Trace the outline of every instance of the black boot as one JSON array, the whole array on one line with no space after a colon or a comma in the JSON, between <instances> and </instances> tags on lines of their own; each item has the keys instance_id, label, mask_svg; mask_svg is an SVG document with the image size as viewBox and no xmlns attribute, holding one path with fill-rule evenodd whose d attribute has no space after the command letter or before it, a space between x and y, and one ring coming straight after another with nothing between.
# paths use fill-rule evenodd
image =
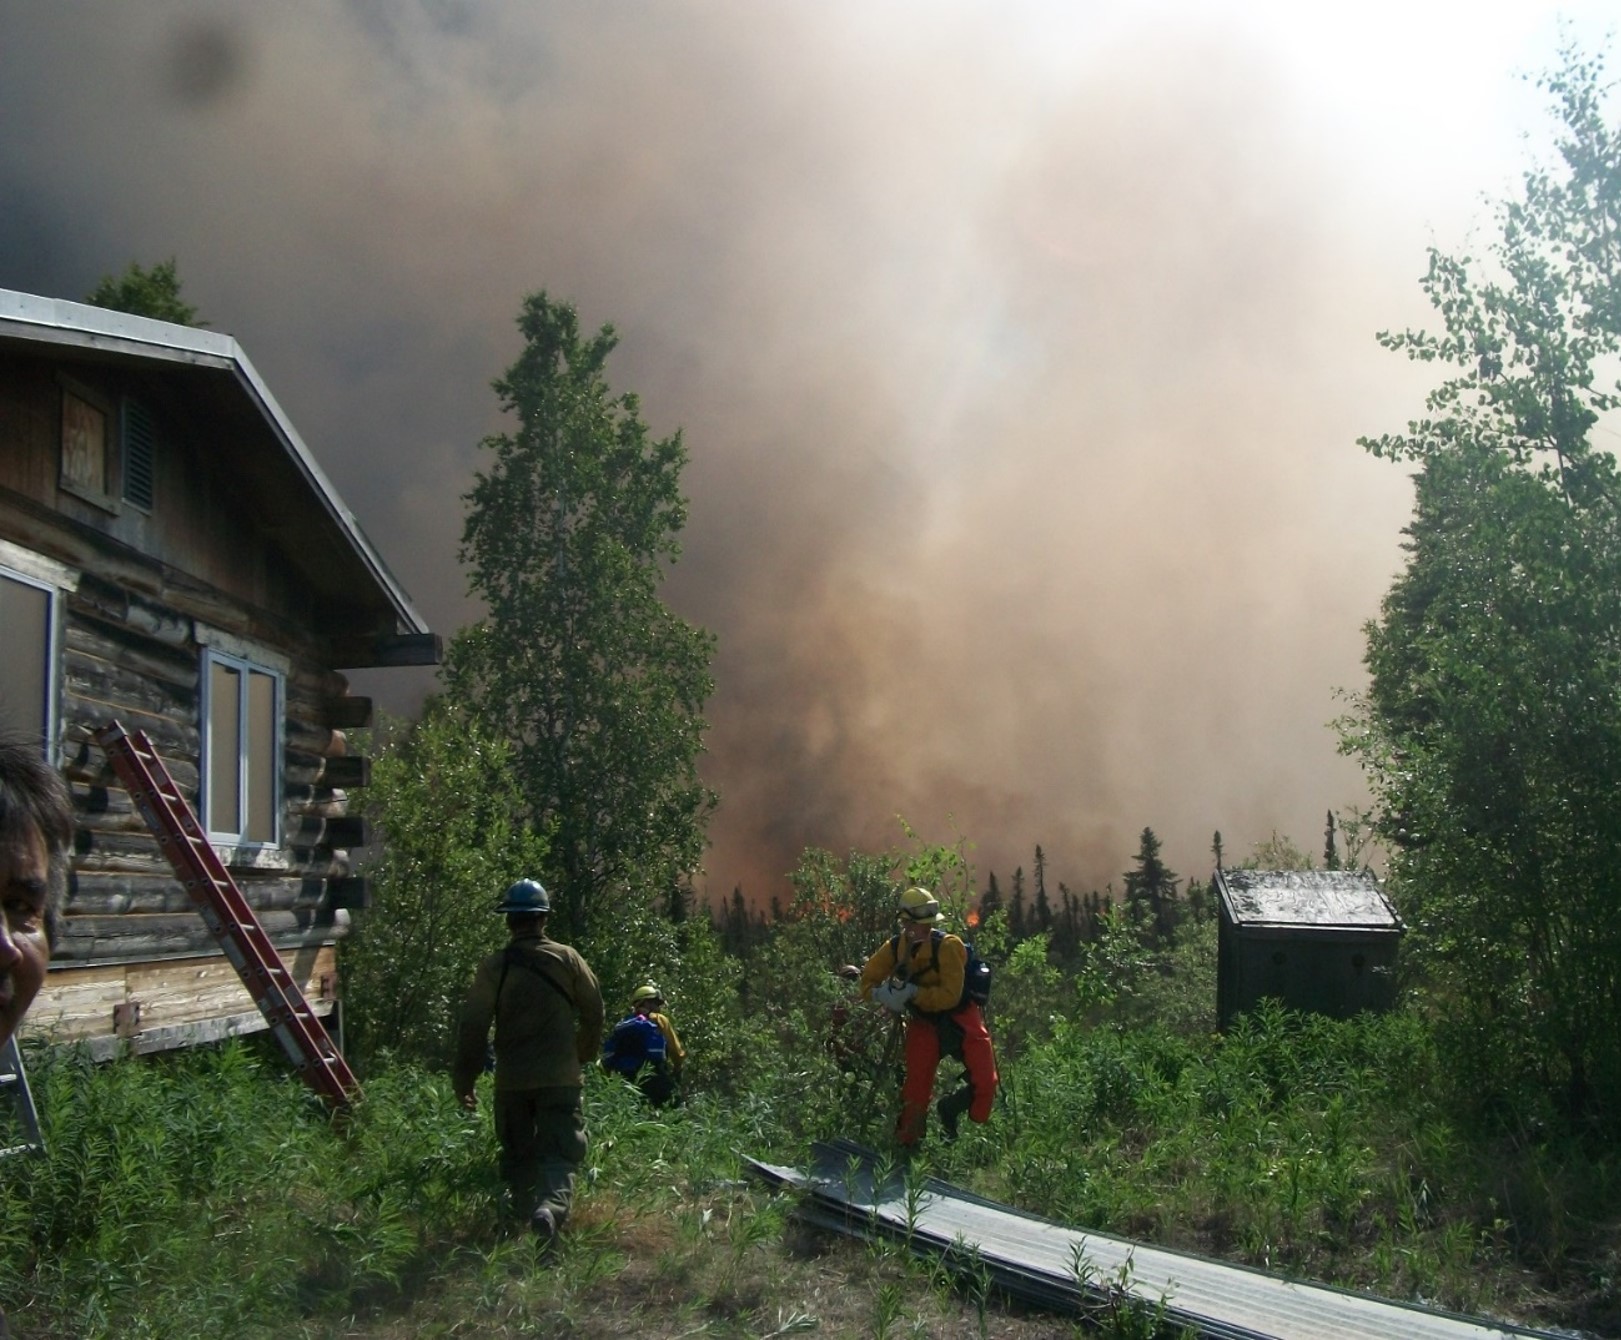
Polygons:
<instances>
[{"instance_id":1,"label":"black boot","mask_svg":"<svg viewBox=\"0 0 1621 1340\"><path fill-rule=\"evenodd\" d=\"M965 1085L953 1093L942 1098L937 1105L937 1113L940 1120L945 1138L949 1141L953 1141L957 1138L960 1119L970 1106L972 1099L972 1089L970 1085Z\"/></svg>"}]
</instances>

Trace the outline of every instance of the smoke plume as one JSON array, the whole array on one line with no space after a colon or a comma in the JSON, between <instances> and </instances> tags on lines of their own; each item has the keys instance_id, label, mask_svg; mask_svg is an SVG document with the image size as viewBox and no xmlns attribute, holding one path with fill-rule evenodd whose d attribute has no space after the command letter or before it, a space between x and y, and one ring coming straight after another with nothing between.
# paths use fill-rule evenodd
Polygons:
<instances>
[{"instance_id":1,"label":"smoke plume","mask_svg":"<svg viewBox=\"0 0 1621 1340\"><path fill-rule=\"evenodd\" d=\"M1216 829L1235 857L1276 830L1317 851L1326 811L1359 803L1361 785L1325 725L1360 681L1361 630L1397 567L1408 483L1354 445L1415 411L1419 381L1374 345L1375 330L1420 319L1421 240L1381 219L1367 167L1266 48L1231 26L1139 25L1124 6L864 4L292 3L227 8L184 0L118 5L65 0L1 16L0 285L75 298L130 261L177 259L188 300L241 343L432 625L446 634L475 614L454 556L481 437L499 427L489 383L514 357L520 298L542 288L619 330L614 385L637 392L655 432L684 431L692 521L667 590L673 606L720 637L705 777L723 796L704 882L711 897L769 898L805 845L881 847L901 841L900 815L930 841L970 840L982 880L1047 855L1049 882L1084 892L1118 880L1150 825L1176 870L1203 877ZM363 686L402 711L422 684L381 674Z\"/></svg>"}]
</instances>

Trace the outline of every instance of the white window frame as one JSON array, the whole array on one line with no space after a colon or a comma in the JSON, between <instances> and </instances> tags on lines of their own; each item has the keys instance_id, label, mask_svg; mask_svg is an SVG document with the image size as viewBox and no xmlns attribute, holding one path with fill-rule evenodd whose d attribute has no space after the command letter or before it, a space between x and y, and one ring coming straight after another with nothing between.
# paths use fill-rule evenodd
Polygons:
<instances>
[{"instance_id":1,"label":"white window frame","mask_svg":"<svg viewBox=\"0 0 1621 1340\"><path fill-rule=\"evenodd\" d=\"M73 569L0 539L0 576L43 592L47 602L43 672L44 686L43 744L47 757L55 762L60 716L60 671L63 607L62 595L77 588L78 575Z\"/></svg>"},{"instance_id":2,"label":"white window frame","mask_svg":"<svg viewBox=\"0 0 1621 1340\"><path fill-rule=\"evenodd\" d=\"M285 670L254 658L205 644L201 660L199 802L205 831L216 845L247 850L264 850L281 846L285 790L284 755ZM239 673L237 710L236 791L239 811L235 828L220 827L213 812L211 771L214 748L214 668L221 665ZM271 758L272 772L271 835L267 838L246 837L250 806L245 801L251 794L251 764L255 761L249 748L251 699L249 686L254 674L268 678L273 686Z\"/></svg>"}]
</instances>

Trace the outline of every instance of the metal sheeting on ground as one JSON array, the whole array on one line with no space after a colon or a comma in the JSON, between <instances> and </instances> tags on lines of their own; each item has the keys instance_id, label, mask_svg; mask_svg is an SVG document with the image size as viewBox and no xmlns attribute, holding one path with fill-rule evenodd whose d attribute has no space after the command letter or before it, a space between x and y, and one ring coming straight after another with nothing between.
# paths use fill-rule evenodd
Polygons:
<instances>
[{"instance_id":1,"label":"metal sheeting on ground","mask_svg":"<svg viewBox=\"0 0 1621 1340\"><path fill-rule=\"evenodd\" d=\"M965 1273L983 1269L998 1289L1033 1305L1072 1315L1124 1293L1150 1307L1163 1303L1166 1322L1217 1340L1481 1340L1509 1337L1554 1337L1551 1332L1510 1326L1316 1285L1293 1282L1260 1271L1066 1227L986 1200L929 1176L910 1179L864 1146L844 1140L815 1144L809 1173L748 1159L755 1172L770 1183L802 1192L801 1215L814 1224L856 1236L880 1236L905 1241L917 1252L945 1257Z\"/></svg>"}]
</instances>

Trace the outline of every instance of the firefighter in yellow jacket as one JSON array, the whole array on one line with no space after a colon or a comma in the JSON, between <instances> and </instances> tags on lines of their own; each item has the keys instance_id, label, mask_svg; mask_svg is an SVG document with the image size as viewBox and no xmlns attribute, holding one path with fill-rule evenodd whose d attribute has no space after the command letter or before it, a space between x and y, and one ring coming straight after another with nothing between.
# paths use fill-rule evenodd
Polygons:
<instances>
[{"instance_id":1,"label":"firefighter in yellow jacket","mask_svg":"<svg viewBox=\"0 0 1621 1340\"><path fill-rule=\"evenodd\" d=\"M977 1124L989 1120L999 1080L991 1041L980 1006L966 997L967 948L961 938L939 929L944 919L937 899L925 889L913 887L902 892L898 908L899 934L884 942L871 956L861 972L861 997L875 1000L905 1019L905 1070L896 1135L901 1146L914 1146L923 1135L939 1062L943 1055L960 1058L967 1070L964 1087L940 1100L939 1115L947 1138L954 1138L963 1111Z\"/></svg>"}]
</instances>

